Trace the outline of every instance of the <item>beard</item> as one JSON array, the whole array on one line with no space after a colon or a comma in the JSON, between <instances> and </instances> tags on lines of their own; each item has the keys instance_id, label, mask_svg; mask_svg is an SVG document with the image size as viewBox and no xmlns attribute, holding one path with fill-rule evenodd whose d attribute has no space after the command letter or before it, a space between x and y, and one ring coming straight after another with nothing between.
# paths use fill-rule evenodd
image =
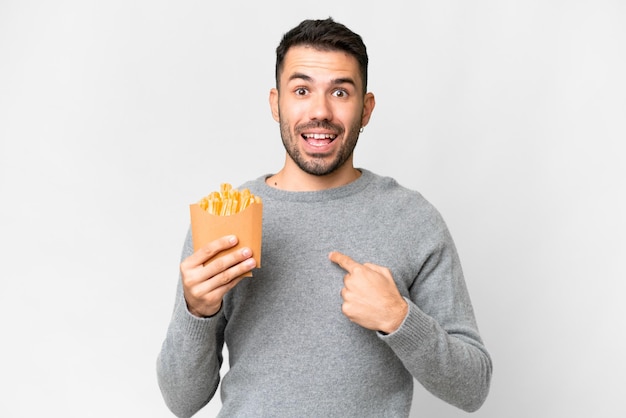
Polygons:
<instances>
[{"instance_id":1,"label":"beard","mask_svg":"<svg viewBox=\"0 0 626 418\"><path fill-rule=\"evenodd\" d=\"M355 119L354 123L350 127L348 136L343 137L343 142L339 150L335 156L331 157L324 153L315 153L303 155L298 146L299 141L303 140L300 134L308 129L319 128L330 130L337 133L337 140L346 133L343 128L326 121L312 122L295 127L293 135L290 129L288 122L280 115L280 131L283 144L287 153L300 169L310 175L321 176L331 174L344 165L352 155L358 141L361 118Z\"/></svg>"}]
</instances>

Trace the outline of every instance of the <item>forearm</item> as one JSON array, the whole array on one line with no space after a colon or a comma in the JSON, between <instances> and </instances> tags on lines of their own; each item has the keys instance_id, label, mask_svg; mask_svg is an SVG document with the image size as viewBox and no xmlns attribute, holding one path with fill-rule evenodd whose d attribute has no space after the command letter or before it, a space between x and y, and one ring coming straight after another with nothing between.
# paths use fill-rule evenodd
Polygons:
<instances>
[{"instance_id":1,"label":"forearm","mask_svg":"<svg viewBox=\"0 0 626 418\"><path fill-rule=\"evenodd\" d=\"M469 412L477 410L484 402L489 391L492 367L491 360L483 345L476 329L468 325L449 326L445 330L432 318L425 314L414 304L409 301L409 312L401 326L395 333L380 336L386 341L414 377L428 390L441 399L459 408Z\"/></svg>"},{"instance_id":2,"label":"forearm","mask_svg":"<svg viewBox=\"0 0 626 418\"><path fill-rule=\"evenodd\" d=\"M167 334L157 361L157 373L159 385L164 399L167 405L174 414L179 417L190 417L208 403L215 393L219 382L219 373L222 361L222 356L221 352L223 344L220 335L220 321L218 317L206 319L197 318L188 313L181 295L178 301Z\"/></svg>"}]
</instances>

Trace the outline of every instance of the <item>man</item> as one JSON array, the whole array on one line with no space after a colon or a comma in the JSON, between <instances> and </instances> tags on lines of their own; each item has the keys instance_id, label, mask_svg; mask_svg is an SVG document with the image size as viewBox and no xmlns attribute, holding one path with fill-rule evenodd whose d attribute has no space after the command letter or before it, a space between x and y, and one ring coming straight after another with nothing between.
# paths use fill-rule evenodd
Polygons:
<instances>
[{"instance_id":1,"label":"man","mask_svg":"<svg viewBox=\"0 0 626 418\"><path fill-rule=\"evenodd\" d=\"M236 237L221 237L194 253L190 235L185 243L179 288L172 318L158 361L158 380L167 405L178 417L190 417L209 402L218 387L223 345L227 344L230 365L221 385L222 416L279 417L357 417L408 416L411 407L414 378L437 397L469 412L480 408L488 393L492 368L491 359L480 338L455 246L441 216L419 193L405 189L393 180L353 166L353 152L361 129L367 125L375 105L374 95L367 92L367 52L360 36L330 19L304 22L285 34L277 49L276 86L270 93L270 105L287 153L283 169L242 185L263 198L263 266L257 270L249 248L207 261L237 243ZM254 278L241 277L254 269Z\"/></svg>"}]
</instances>

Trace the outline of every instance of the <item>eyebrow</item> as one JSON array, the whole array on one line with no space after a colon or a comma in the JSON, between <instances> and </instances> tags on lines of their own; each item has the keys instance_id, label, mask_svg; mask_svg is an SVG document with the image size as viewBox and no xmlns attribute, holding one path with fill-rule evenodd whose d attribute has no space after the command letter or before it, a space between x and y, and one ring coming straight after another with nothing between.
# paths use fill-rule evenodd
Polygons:
<instances>
[{"instance_id":1,"label":"eyebrow","mask_svg":"<svg viewBox=\"0 0 626 418\"><path fill-rule=\"evenodd\" d=\"M335 85L348 84L353 85L356 89L356 84L354 80L348 77L342 77L344 78L339 78L331 80L331 84ZM296 73L292 74L287 81L291 81L296 79L300 79L304 81L311 82L313 81L313 78L303 73Z\"/></svg>"}]
</instances>

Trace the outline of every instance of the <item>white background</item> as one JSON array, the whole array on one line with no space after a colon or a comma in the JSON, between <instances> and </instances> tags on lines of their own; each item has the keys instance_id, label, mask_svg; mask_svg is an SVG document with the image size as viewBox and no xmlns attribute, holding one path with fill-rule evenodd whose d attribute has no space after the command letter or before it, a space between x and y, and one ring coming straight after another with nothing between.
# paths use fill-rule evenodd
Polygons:
<instances>
[{"instance_id":1,"label":"white background","mask_svg":"<svg viewBox=\"0 0 626 418\"><path fill-rule=\"evenodd\" d=\"M274 50L282 34L305 18L333 17L362 35L370 51L370 90L376 94L377 106L355 152L356 165L396 178L402 184L421 191L442 213L456 239L482 334L495 362L490 397L475 417L626 417L623 399L626 387L624 299L626 211L623 145L626 135L626 3L620 0L558 1L535 0L363 2L227 1L58 1L0 0L0 417L169 417L156 383L155 362L172 310L180 251L188 223L188 205L226 181L235 184L281 168L284 152L266 100L273 84ZM466 416L417 387L412 416L439 417ZM197 416L213 417L220 406L217 398Z\"/></svg>"}]
</instances>

